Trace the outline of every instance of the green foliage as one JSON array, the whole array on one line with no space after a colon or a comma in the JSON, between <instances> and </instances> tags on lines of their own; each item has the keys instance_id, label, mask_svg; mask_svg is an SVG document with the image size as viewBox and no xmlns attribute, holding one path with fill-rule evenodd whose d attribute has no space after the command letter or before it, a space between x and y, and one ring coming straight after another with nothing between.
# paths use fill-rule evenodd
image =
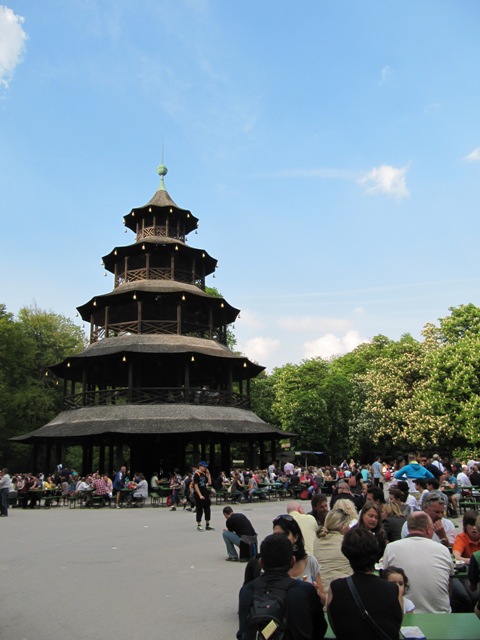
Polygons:
<instances>
[{"instance_id":1,"label":"green foliage","mask_svg":"<svg viewBox=\"0 0 480 640\"><path fill-rule=\"evenodd\" d=\"M374 452L390 453L403 450L441 448L467 453L477 451L480 440L480 308L469 304L450 309L450 315L440 319L438 325L427 323L423 330L423 341L418 341L408 334L395 342L381 335L345 355L326 362L320 358L305 361L298 365L288 364L260 380L254 388L254 409L263 419L297 435L294 447L325 451L335 459L351 454L371 460Z\"/></svg>"},{"instance_id":2,"label":"green foliage","mask_svg":"<svg viewBox=\"0 0 480 640\"><path fill-rule=\"evenodd\" d=\"M19 447L8 441L9 438L34 430L49 421L61 409L62 389L51 376L47 375L47 367L62 360L67 356L82 350L85 344L83 330L65 317L49 312L42 311L35 306L22 308L15 319L1 304L0 314L0 458L9 464L18 457Z\"/></svg>"},{"instance_id":3,"label":"green foliage","mask_svg":"<svg viewBox=\"0 0 480 640\"><path fill-rule=\"evenodd\" d=\"M234 351L237 344L237 341L232 329L228 327L226 331L227 344L228 348ZM214 287L210 287L206 286L204 291L211 296L214 297L223 299L223 295Z\"/></svg>"}]
</instances>

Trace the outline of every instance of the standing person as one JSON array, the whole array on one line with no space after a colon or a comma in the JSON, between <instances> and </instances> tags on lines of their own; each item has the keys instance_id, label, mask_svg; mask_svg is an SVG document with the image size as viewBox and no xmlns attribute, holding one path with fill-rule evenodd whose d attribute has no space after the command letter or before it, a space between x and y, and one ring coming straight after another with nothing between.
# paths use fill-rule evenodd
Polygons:
<instances>
[{"instance_id":1,"label":"standing person","mask_svg":"<svg viewBox=\"0 0 480 640\"><path fill-rule=\"evenodd\" d=\"M419 463L415 454L411 453L408 456L408 463L395 472L394 477L398 480L406 479L409 484L409 491L415 491L414 481L418 478L432 479L434 476L430 471Z\"/></svg>"},{"instance_id":2,"label":"standing person","mask_svg":"<svg viewBox=\"0 0 480 640\"><path fill-rule=\"evenodd\" d=\"M126 477L126 467L122 466L120 470L116 474L113 483L113 488L116 493L116 508L118 509L120 508L121 490L125 487Z\"/></svg>"},{"instance_id":3,"label":"standing person","mask_svg":"<svg viewBox=\"0 0 480 640\"><path fill-rule=\"evenodd\" d=\"M172 492L171 495L171 511L175 511L180 501L180 494L182 487L182 477L180 476L179 469L176 467L170 477L170 488Z\"/></svg>"},{"instance_id":4,"label":"standing person","mask_svg":"<svg viewBox=\"0 0 480 640\"><path fill-rule=\"evenodd\" d=\"M245 584L240 591L238 612L239 618L239 629L236 636L237 640L245 640L249 622L249 616L256 594L262 594L268 590L282 591L284 595L284 611L285 625L288 630L288 636L297 640L318 640L323 639L327 630L327 625L320 600L313 585L302 580L294 580L287 575L294 562L292 542L284 535L273 534L266 537L261 544L260 551L260 562L264 572L261 576L254 580Z\"/></svg>"},{"instance_id":5,"label":"standing person","mask_svg":"<svg viewBox=\"0 0 480 640\"><path fill-rule=\"evenodd\" d=\"M8 473L8 469L4 468L0 473L0 513L2 517L8 517L8 498L10 490L11 483L11 479Z\"/></svg>"},{"instance_id":6,"label":"standing person","mask_svg":"<svg viewBox=\"0 0 480 640\"><path fill-rule=\"evenodd\" d=\"M383 488L383 484L381 483L382 475L382 471L383 467L380 460L380 456L377 456L374 461L372 465L373 476L373 480L376 487Z\"/></svg>"},{"instance_id":7,"label":"standing person","mask_svg":"<svg viewBox=\"0 0 480 640\"><path fill-rule=\"evenodd\" d=\"M207 462L200 460L197 471L194 474L193 479L194 493L196 509L196 514L197 530L202 531L202 524L201 526L202 515L205 514L205 518L206 530L215 530L210 525L211 505L208 488L211 483L211 478Z\"/></svg>"},{"instance_id":8,"label":"standing person","mask_svg":"<svg viewBox=\"0 0 480 640\"><path fill-rule=\"evenodd\" d=\"M222 534L227 550L228 557L225 559L228 561L238 561L238 555L235 546L239 548L242 538L246 537L246 542L254 542L256 545L257 535L250 520L243 514L239 513L234 513L230 506L223 507L223 514L226 519L226 528Z\"/></svg>"}]
</instances>

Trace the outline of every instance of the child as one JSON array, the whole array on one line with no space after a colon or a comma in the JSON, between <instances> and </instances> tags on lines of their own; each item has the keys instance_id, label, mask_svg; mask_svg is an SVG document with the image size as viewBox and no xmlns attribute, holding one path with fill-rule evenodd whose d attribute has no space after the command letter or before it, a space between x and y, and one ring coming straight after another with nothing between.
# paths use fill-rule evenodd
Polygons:
<instances>
[{"instance_id":1,"label":"child","mask_svg":"<svg viewBox=\"0 0 480 640\"><path fill-rule=\"evenodd\" d=\"M391 582L396 582L399 586L400 591L403 597L404 607L404 613L413 613L415 608L414 603L409 599L405 597L405 594L408 590L408 579L403 569L391 566L381 572L381 577Z\"/></svg>"}]
</instances>

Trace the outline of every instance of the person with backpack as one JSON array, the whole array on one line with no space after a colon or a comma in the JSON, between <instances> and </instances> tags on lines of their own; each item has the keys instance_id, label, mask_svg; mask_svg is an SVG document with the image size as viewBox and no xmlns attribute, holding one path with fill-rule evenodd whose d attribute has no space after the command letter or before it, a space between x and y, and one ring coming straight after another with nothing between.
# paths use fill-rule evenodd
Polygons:
<instances>
[{"instance_id":1,"label":"person with backpack","mask_svg":"<svg viewBox=\"0 0 480 640\"><path fill-rule=\"evenodd\" d=\"M265 637L271 640L318 640L323 639L328 628L321 603L314 586L309 582L289 577L288 572L295 562L292 543L284 534L276 533L266 537L260 545L260 562L264 573L253 581L244 584L239 595L239 629L236 636L237 640L254 640Z\"/></svg>"}]
</instances>

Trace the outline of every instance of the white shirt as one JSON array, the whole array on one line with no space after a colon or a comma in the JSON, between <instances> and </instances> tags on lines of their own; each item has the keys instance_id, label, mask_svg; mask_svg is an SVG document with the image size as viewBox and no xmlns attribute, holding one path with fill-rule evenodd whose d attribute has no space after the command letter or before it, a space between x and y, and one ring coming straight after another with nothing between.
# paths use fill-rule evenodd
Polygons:
<instances>
[{"instance_id":1,"label":"white shirt","mask_svg":"<svg viewBox=\"0 0 480 640\"><path fill-rule=\"evenodd\" d=\"M383 559L383 567L393 566L402 567L409 579L409 589L408 596L415 605L417 613L450 613L449 582L454 573L454 566L448 549L432 540L418 536L414 536L390 543L386 547Z\"/></svg>"},{"instance_id":2,"label":"white shirt","mask_svg":"<svg viewBox=\"0 0 480 640\"><path fill-rule=\"evenodd\" d=\"M457 478L457 482L459 487L471 487L472 485L470 480L468 476L462 471L462 472L458 473Z\"/></svg>"},{"instance_id":3,"label":"white shirt","mask_svg":"<svg viewBox=\"0 0 480 640\"><path fill-rule=\"evenodd\" d=\"M451 521L446 518L442 518L441 521L449 542L450 546L452 546L455 540L457 533L456 535L455 527ZM409 534L407 525L406 521L402 527L401 534L401 538L406 538ZM441 544L440 538L435 531L431 540Z\"/></svg>"}]
</instances>

